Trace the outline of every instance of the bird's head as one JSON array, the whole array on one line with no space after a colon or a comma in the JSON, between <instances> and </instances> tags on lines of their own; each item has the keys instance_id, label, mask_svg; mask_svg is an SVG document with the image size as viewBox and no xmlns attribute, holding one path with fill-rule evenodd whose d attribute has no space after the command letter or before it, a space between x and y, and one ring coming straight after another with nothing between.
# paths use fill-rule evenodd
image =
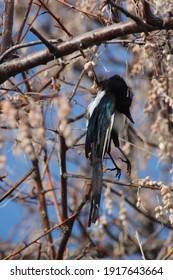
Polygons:
<instances>
[{"instance_id":1,"label":"bird's head","mask_svg":"<svg viewBox=\"0 0 173 280\"><path fill-rule=\"evenodd\" d=\"M133 92L131 88L127 86L127 85L124 79L118 75L115 75L103 81L101 81L100 85L102 89L106 90L106 93L114 96L115 98L116 106L119 111L125 115L126 115L129 120L133 123L134 123L130 111L130 107L132 102L133 96Z\"/></svg>"}]
</instances>

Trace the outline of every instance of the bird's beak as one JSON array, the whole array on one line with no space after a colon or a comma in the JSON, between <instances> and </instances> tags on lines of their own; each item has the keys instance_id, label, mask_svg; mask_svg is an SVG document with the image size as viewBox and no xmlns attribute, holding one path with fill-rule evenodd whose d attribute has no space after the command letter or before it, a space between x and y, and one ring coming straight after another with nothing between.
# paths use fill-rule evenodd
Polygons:
<instances>
[{"instance_id":1,"label":"bird's beak","mask_svg":"<svg viewBox=\"0 0 173 280\"><path fill-rule=\"evenodd\" d=\"M133 123L134 123L133 119L131 115L130 110L126 115L129 120Z\"/></svg>"}]
</instances>

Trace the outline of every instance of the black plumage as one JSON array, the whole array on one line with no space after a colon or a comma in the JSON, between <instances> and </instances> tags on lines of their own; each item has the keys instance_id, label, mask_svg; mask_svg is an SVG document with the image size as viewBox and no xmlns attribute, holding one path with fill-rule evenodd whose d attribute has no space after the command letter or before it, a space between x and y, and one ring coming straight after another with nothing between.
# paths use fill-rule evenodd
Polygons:
<instances>
[{"instance_id":1,"label":"black plumage","mask_svg":"<svg viewBox=\"0 0 173 280\"><path fill-rule=\"evenodd\" d=\"M127 85L123 78L117 75L114 75L108 79L101 81L99 86L100 88L99 92L89 105L87 115L88 122L87 129L87 134L85 144L85 151L86 157L91 160L92 168L92 195L91 206L88 225L89 227L91 224L91 222L95 223L99 216L99 212L100 202L102 187L102 176L103 178L102 164L105 153L109 155L111 159L114 164L118 179L120 178L121 172L120 168L116 164L114 160L111 155L111 138L114 144L120 151L123 155L124 158L121 158L121 160L127 163L127 169L130 175L131 171L131 164L127 157L121 149L119 144L118 135L123 128L125 124L125 120L126 116L133 124L133 120L130 111L130 107L132 102L133 94L131 90Z\"/></svg>"}]
</instances>

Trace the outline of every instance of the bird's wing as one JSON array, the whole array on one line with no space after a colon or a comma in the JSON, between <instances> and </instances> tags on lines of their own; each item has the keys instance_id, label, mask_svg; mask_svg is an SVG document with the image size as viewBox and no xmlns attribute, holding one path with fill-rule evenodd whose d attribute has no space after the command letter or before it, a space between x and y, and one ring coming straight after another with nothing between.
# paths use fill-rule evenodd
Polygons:
<instances>
[{"instance_id":1,"label":"bird's wing","mask_svg":"<svg viewBox=\"0 0 173 280\"><path fill-rule=\"evenodd\" d=\"M91 148L93 144L95 148L95 155L99 158L103 158L110 141L112 126L113 128L114 118L114 114L113 114L115 106L115 100L112 96L104 95L93 111L89 119L87 133L85 147L85 153L87 158L92 156L91 155Z\"/></svg>"},{"instance_id":2,"label":"bird's wing","mask_svg":"<svg viewBox=\"0 0 173 280\"><path fill-rule=\"evenodd\" d=\"M90 106L88 116L90 116L89 119L86 140L85 145L85 149L86 157L91 159L92 165L92 195L90 212L89 216L88 227L91 223L95 223L99 216L99 211L100 203L102 188L102 179L103 175L102 164L102 160L109 144L112 129L114 121L114 116L113 114L115 101L111 100L110 96L104 95L103 96L98 102L97 97Z\"/></svg>"},{"instance_id":3,"label":"bird's wing","mask_svg":"<svg viewBox=\"0 0 173 280\"><path fill-rule=\"evenodd\" d=\"M88 127L89 120L92 115L94 110L98 105L105 94L106 93L105 90L103 90L99 92L96 96L92 97L92 100L88 106L87 111L86 117L87 121L86 122L86 126Z\"/></svg>"}]
</instances>

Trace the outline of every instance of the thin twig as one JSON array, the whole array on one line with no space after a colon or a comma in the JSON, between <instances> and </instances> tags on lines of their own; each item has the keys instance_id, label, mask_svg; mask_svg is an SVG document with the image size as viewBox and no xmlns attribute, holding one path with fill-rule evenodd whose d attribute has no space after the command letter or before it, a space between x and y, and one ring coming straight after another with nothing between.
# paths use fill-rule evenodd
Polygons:
<instances>
[{"instance_id":1,"label":"thin twig","mask_svg":"<svg viewBox=\"0 0 173 280\"><path fill-rule=\"evenodd\" d=\"M37 241L38 247L38 251L36 259L39 260L40 260L41 256L41 253L42 243L38 243Z\"/></svg>"},{"instance_id":2,"label":"thin twig","mask_svg":"<svg viewBox=\"0 0 173 280\"><path fill-rule=\"evenodd\" d=\"M22 74L22 77L25 81L26 90L29 92L31 92L31 87L27 79L27 76L25 71L24 71L20 74Z\"/></svg>"},{"instance_id":3,"label":"thin twig","mask_svg":"<svg viewBox=\"0 0 173 280\"><path fill-rule=\"evenodd\" d=\"M169 234L170 235L168 235L166 240L165 240L163 245L157 255L156 260L160 260L164 258L167 253L166 253L168 249L170 244L172 243L173 237L173 233L171 230Z\"/></svg>"},{"instance_id":4,"label":"thin twig","mask_svg":"<svg viewBox=\"0 0 173 280\"><path fill-rule=\"evenodd\" d=\"M46 173L48 181L48 185L52 198L52 199L55 209L58 221L58 222L62 222L62 219L58 203L56 197L55 192L54 185L51 178L49 167L49 163L52 155L54 151L54 147L53 147L51 152L48 158L47 154L47 150L45 149L44 166L44 170L43 174Z\"/></svg>"},{"instance_id":5,"label":"thin twig","mask_svg":"<svg viewBox=\"0 0 173 280\"><path fill-rule=\"evenodd\" d=\"M71 95L68 97L68 101L71 102L71 101L75 95L80 83L82 78L84 75L86 71L84 68L80 74L79 78L73 90Z\"/></svg>"},{"instance_id":6,"label":"thin twig","mask_svg":"<svg viewBox=\"0 0 173 280\"><path fill-rule=\"evenodd\" d=\"M67 29L61 21L60 18L57 18L54 13L52 13L48 7L41 1L43 0L38 0L42 5L49 13L58 23L61 26L62 30L66 32L66 33L69 37L73 37L73 34L68 30ZM53 51L53 53L56 57L58 53L58 48L57 50L53 45L50 49L52 53ZM98 80L95 72L93 67L92 66L92 71L96 82L98 85ZM82 56L86 59L86 56L83 50L81 49L83 48L79 48L79 50ZM72 95L73 96L69 98L69 103L73 97L74 96L76 91L78 86L76 86L76 90L75 89ZM45 45L49 48L51 46Z\"/></svg>"},{"instance_id":7,"label":"thin twig","mask_svg":"<svg viewBox=\"0 0 173 280\"><path fill-rule=\"evenodd\" d=\"M144 21L139 17L131 13L125 9L121 6L117 4L112 0L108 0L106 1L108 5L109 3L111 6L116 8L120 11L125 15L135 21L136 23L141 24L145 27L146 25Z\"/></svg>"},{"instance_id":8,"label":"thin twig","mask_svg":"<svg viewBox=\"0 0 173 280\"><path fill-rule=\"evenodd\" d=\"M15 185L11 188L0 198L0 202L1 202L9 196L17 187L21 184L34 172L35 168L34 167L28 171Z\"/></svg>"},{"instance_id":9,"label":"thin twig","mask_svg":"<svg viewBox=\"0 0 173 280\"><path fill-rule=\"evenodd\" d=\"M54 13L52 13L48 7L44 4L42 0L38 0L40 3L48 12L58 23L61 27L63 31L65 31L66 34L71 37L72 35L68 29L67 31L67 29L62 23L59 18L56 17Z\"/></svg>"},{"instance_id":10,"label":"thin twig","mask_svg":"<svg viewBox=\"0 0 173 280\"><path fill-rule=\"evenodd\" d=\"M135 236L137 240L142 256L142 259L145 260L146 260L142 246L142 244L139 238L139 234L138 233L136 229L135 234Z\"/></svg>"},{"instance_id":11,"label":"thin twig","mask_svg":"<svg viewBox=\"0 0 173 280\"><path fill-rule=\"evenodd\" d=\"M42 234L40 235L35 239L31 242L27 244L25 244L25 246L7 256L7 257L4 258L4 260L7 260L13 257L18 254L22 254L20 253L25 250L27 248L36 243L37 243L37 241L44 237L45 237L50 234L53 230L57 229L64 225L67 221L75 218L79 213L80 212L75 212L75 213L61 223L57 225L56 225L48 230Z\"/></svg>"},{"instance_id":12,"label":"thin twig","mask_svg":"<svg viewBox=\"0 0 173 280\"><path fill-rule=\"evenodd\" d=\"M155 16L151 9L150 4L149 5L148 1L143 0L143 4L144 16L145 19L147 24L158 27L162 27L164 22L163 23L163 19L161 17Z\"/></svg>"},{"instance_id":13,"label":"thin twig","mask_svg":"<svg viewBox=\"0 0 173 280\"><path fill-rule=\"evenodd\" d=\"M139 208L132 202L126 197L124 197L124 200L136 211L143 215L150 220L159 224L161 224L161 222L149 213L145 211L143 211ZM164 226L169 229L173 230L172 226L168 223L162 221L162 226ZM121 197L121 193L117 192L115 189L111 188L111 192L116 194L116 195Z\"/></svg>"},{"instance_id":14,"label":"thin twig","mask_svg":"<svg viewBox=\"0 0 173 280\"><path fill-rule=\"evenodd\" d=\"M137 184L135 184L131 182L123 182L109 179L105 178L104 177L103 182L108 183L114 184L122 186L126 186L135 188L139 188L139 185ZM91 176L79 174L65 173L64 172L64 177L70 178L87 179L91 179ZM148 189L156 190L160 190L160 188L155 186L141 186L141 188Z\"/></svg>"},{"instance_id":15,"label":"thin twig","mask_svg":"<svg viewBox=\"0 0 173 280\"><path fill-rule=\"evenodd\" d=\"M163 260L167 260L173 253L173 248L169 251L168 252L162 259Z\"/></svg>"},{"instance_id":16,"label":"thin twig","mask_svg":"<svg viewBox=\"0 0 173 280\"><path fill-rule=\"evenodd\" d=\"M28 25L28 28L27 26L26 30L23 35L20 39L19 43L21 43L29 31L31 27L34 23L38 16L41 8L41 5L38 5L38 8L35 15L31 21Z\"/></svg>"},{"instance_id":17,"label":"thin twig","mask_svg":"<svg viewBox=\"0 0 173 280\"><path fill-rule=\"evenodd\" d=\"M82 113L82 114L75 116L77 117L72 118L68 118L68 123L72 123L77 121L83 118L86 114L87 113Z\"/></svg>"},{"instance_id":18,"label":"thin twig","mask_svg":"<svg viewBox=\"0 0 173 280\"><path fill-rule=\"evenodd\" d=\"M41 73L51 68L52 68L52 64L51 66L47 66L44 68L39 70L35 73L25 79L20 82L16 84L11 88L10 87L10 91L15 90L16 87L19 86L27 81L28 81L39 75ZM8 89L7 91L3 92L0 96L1 97L6 94L8 93Z\"/></svg>"},{"instance_id":19,"label":"thin twig","mask_svg":"<svg viewBox=\"0 0 173 280\"><path fill-rule=\"evenodd\" d=\"M39 30L37 30L33 27L31 27L30 30L35 36L37 36L48 49L50 52L51 53L55 55L55 58L58 54L58 50L57 47L56 47L47 40L42 34L37 31Z\"/></svg>"},{"instance_id":20,"label":"thin twig","mask_svg":"<svg viewBox=\"0 0 173 280\"><path fill-rule=\"evenodd\" d=\"M86 195L83 200L80 204L76 210L74 214L73 214L67 219L51 228L42 234L40 235L35 239L31 242L27 244L25 244L25 246L7 256L7 257L4 258L4 260L7 260L18 254L21 254L21 252L30 246L36 243L37 243L37 241L44 237L45 237L50 234L53 230L57 229L63 226L68 222L72 221L72 225L74 222L74 221L81 211L85 204L88 198Z\"/></svg>"},{"instance_id":21,"label":"thin twig","mask_svg":"<svg viewBox=\"0 0 173 280\"><path fill-rule=\"evenodd\" d=\"M65 63L62 63L58 69L47 82L40 87L37 91L37 93L40 93L41 92L46 88L52 83L52 79L55 80L58 78L59 78L60 73L63 71L66 65Z\"/></svg>"},{"instance_id":22,"label":"thin twig","mask_svg":"<svg viewBox=\"0 0 173 280\"><path fill-rule=\"evenodd\" d=\"M28 17L29 13L31 9L33 0L29 0L27 9L26 10L23 17L23 20L19 29L18 34L16 39L16 43L17 45L20 41L20 38L22 33Z\"/></svg>"},{"instance_id":23,"label":"thin twig","mask_svg":"<svg viewBox=\"0 0 173 280\"><path fill-rule=\"evenodd\" d=\"M33 41L25 43L21 43L14 46L11 46L10 49L6 50L0 57L0 63L2 63L2 62L9 54L14 52L15 51L19 49L26 48L32 46L43 44L44 43L40 40L36 41ZM60 39L49 39L51 40L46 40L51 44L57 44L63 41Z\"/></svg>"},{"instance_id":24,"label":"thin twig","mask_svg":"<svg viewBox=\"0 0 173 280\"><path fill-rule=\"evenodd\" d=\"M57 254L56 259L61 260L63 259L64 252L65 252L68 241L71 236L72 229L74 224L75 220L85 204L89 197L89 193L87 194L86 194L82 201L75 211L76 214L77 212L77 215L73 215L75 216L71 219L67 219L66 224L65 222L63 228L62 226L63 235Z\"/></svg>"},{"instance_id":25,"label":"thin twig","mask_svg":"<svg viewBox=\"0 0 173 280\"><path fill-rule=\"evenodd\" d=\"M55 0L58 2L70 8L71 9L76 10L74 11L80 12L85 15L89 18L91 17L95 18L104 23L108 23L110 24L113 22L104 18L104 17L97 14L94 14L88 11L85 11L68 3L63 0Z\"/></svg>"}]
</instances>

